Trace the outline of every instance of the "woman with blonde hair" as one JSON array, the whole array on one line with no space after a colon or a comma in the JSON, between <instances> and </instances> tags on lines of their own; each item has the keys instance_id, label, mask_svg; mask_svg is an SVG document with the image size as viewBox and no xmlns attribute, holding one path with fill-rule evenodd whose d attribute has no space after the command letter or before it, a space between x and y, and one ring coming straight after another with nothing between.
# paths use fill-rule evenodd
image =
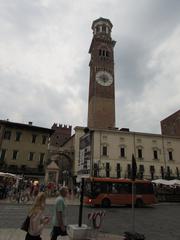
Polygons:
<instances>
[{"instance_id":1,"label":"woman with blonde hair","mask_svg":"<svg viewBox=\"0 0 180 240\"><path fill-rule=\"evenodd\" d=\"M28 231L26 235L25 240L41 240L41 234L43 229L45 225L49 223L49 217L45 217L43 214L45 209L45 205L46 197L44 192L40 192L37 196L33 205L29 212L28 216L30 217L30 223Z\"/></svg>"}]
</instances>

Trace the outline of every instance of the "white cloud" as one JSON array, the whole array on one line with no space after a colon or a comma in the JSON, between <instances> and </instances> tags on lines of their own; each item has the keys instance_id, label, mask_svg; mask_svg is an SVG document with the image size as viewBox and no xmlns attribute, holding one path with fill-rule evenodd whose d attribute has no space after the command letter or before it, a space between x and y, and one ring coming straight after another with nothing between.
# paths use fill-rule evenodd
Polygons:
<instances>
[{"instance_id":1,"label":"white cloud","mask_svg":"<svg viewBox=\"0 0 180 240\"><path fill-rule=\"evenodd\" d=\"M126 109L127 115L131 116L132 126L134 130L148 131L148 130L157 132L160 131L159 123L161 120L179 109L180 89L180 70L179 66L180 60L180 48L179 44L180 38L180 25L167 39L154 50L148 64L148 70L155 75L151 75L151 79L147 78L143 93L142 93L140 98L136 101L127 103ZM156 128L154 124L154 123L156 123Z\"/></svg>"}]
</instances>

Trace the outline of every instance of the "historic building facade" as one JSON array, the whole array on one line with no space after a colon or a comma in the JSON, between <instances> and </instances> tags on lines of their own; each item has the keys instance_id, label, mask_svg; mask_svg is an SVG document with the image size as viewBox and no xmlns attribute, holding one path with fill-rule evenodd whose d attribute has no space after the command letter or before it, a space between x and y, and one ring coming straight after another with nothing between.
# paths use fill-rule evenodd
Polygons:
<instances>
[{"instance_id":1,"label":"historic building facade","mask_svg":"<svg viewBox=\"0 0 180 240\"><path fill-rule=\"evenodd\" d=\"M91 174L95 176L110 177L118 177L127 178L131 176L131 166L132 154L134 154L136 159L137 164L137 168L138 178L154 179L157 178L180 178L180 138L165 135L144 133L125 131L120 130L116 129L114 130L106 129L93 129L91 134L92 134L91 148L92 164L92 169ZM75 163L74 174L76 175L78 171L79 155L79 141L80 137L84 135L84 127L75 127L75 136L74 138L75 142L74 146L75 154Z\"/></svg>"},{"instance_id":2,"label":"historic building facade","mask_svg":"<svg viewBox=\"0 0 180 240\"><path fill-rule=\"evenodd\" d=\"M50 172L50 170L52 166L52 164L57 166L59 170L58 175L58 181L63 184L64 183L68 184L73 181L69 181L69 178L72 177L72 172L73 160L73 153L68 140L70 139L71 138L71 134L72 126L70 126L59 124L54 123L52 127L53 131L55 132L51 135L49 144L48 149L48 163L47 167ZM63 145L68 141L68 151L67 152L64 148L64 151L61 150Z\"/></svg>"},{"instance_id":3,"label":"historic building facade","mask_svg":"<svg viewBox=\"0 0 180 240\"><path fill-rule=\"evenodd\" d=\"M44 175L44 165L47 159L48 148L48 144L50 135L54 132L54 130L37 126L33 126L31 121L27 124L17 123L8 121L0 120L0 171L8 171L12 173L15 173L27 175Z\"/></svg>"},{"instance_id":4,"label":"historic building facade","mask_svg":"<svg viewBox=\"0 0 180 240\"><path fill-rule=\"evenodd\" d=\"M72 126L70 126L54 123L52 127L51 127L54 131L52 135L51 134L50 143L51 148L58 148L63 144L64 144L65 141L71 137Z\"/></svg>"}]
</instances>

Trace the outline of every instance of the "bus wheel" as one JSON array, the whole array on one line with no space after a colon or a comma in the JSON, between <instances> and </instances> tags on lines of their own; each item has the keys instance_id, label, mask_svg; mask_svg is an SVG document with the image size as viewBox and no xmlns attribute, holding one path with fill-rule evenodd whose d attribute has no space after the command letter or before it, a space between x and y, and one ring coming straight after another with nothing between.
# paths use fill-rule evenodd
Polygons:
<instances>
[{"instance_id":1,"label":"bus wheel","mask_svg":"<svg viewBox=\"0 0 180 240\"><path fill-rule=\"evenodd\" d=\"M106 198L107 199L103 199L101 205L103 208L108 208L112 205L111 204L110 200Z\"/></svg>"},{"instance_id":2,"label":"bus wheel","mask_svg":"<svg viewBox=\"0 0 180 240\"><path fill-rule=\"evenodd\" d=\"M138 208L142 208L144 205L144 203L142 199L137 199L136 202L136 207Z\"/></svg>"}]
</instances>

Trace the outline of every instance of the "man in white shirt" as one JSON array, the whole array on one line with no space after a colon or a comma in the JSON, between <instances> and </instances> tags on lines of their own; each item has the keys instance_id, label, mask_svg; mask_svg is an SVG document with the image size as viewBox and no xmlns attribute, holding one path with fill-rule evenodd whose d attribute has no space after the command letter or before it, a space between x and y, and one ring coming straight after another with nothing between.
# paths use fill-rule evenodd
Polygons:
<instances>
[{"instance_id":1,"label":"man in white shirt","mask_svg":"<svg viewBox=\"0 0 180 240\"><path fill-rule=\"evenodd\" d=\"M65 204L64 199L67 195L68 191L66 187L62 187L60 190L60 196L57 197L54 208L52 223L53 223L53 228L51 234L51 240L57 240L57 237L60 235L65 236L63 235L67 235L66 231L65 220Z\"/></svg>"}]
</instances>

